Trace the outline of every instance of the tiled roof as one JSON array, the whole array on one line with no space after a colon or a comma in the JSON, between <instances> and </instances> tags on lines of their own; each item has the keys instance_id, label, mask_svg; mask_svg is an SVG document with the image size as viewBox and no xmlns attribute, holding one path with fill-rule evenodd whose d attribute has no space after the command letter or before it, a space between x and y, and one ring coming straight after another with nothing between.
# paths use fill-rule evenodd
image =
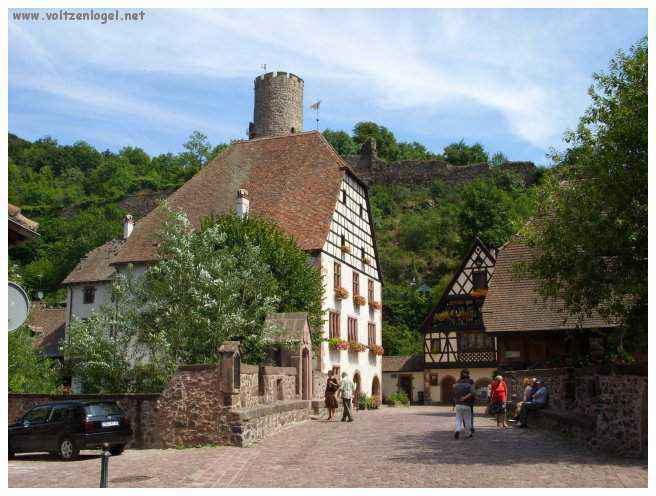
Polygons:
<instances>
[{"instance_id":1,"label":"tiled roof","mask_svg":"<svg viewBox=\"0 0 656 496\"><path fill-rule=\"evenodd\" d=\"M114 266L110 265L114 258L125 241L122 239L114 239L96 248L90 252L81 260L70 274L65 279L61 284L73 284L104 281L111 279L115 275L116 271Z\"/></svg>"},{"instance_id":2,"label":"tiled roof","mask_svg":"<svg viewBox=\"0 0 656 496\"><path fill-rule=\"evenodd\" d=\"M8 204L8 211L9 219L19 224L23 227L32 231L36 231L39 225L38 223L29 219L22 214L20 208L12 204Z\"/></svg>"},{"instance_id":3,"label":"tiled roof","mask_svg":"<svg viewBox=\"0 0 656 496\"><path fill-rule=\"evenodd\" d=\"M28 327L36 334L37 338L34 343L34 347L42 351L46 356L53 357L60 357L59 345L65 334L65 322L66 308L47 308L43 303L33 303L27 322Z\"/></svg>"},{"instance_id":4,"label":"tiled roof","mask_svg":"<svg viewBox=\"0 0 656 496\"><path fill-rule=\"evenodd\" d=\"M576 317L570 317L565 311L564 301L550 299L546 301L537 291L538 285L536 280L518 271L516 266L530 262L536 252L517 234L507 244L502 247L497 257L495 270L491 280L486 298L482 308L484 325L486 332L510 332L566 330L580 328L600 328L615 327L615 324L609 324L597 314L579 321Z\"/></svg>"},{"instance_id":5,"label":"tiled roof","mask_svg":"<svg viewBox=\"0 0 656 496\"><path fill-rule=\"evenodd\" d=\"M416 372L423 371L424 365L423 355L419 354L415 354L410 356L383 356L382 365L382 372Z\"/></svg>"},{"instance_id":6,"label":"tiled roof","mask_svg":"<svg viewBox=\"0 0 656 496\"><path fill-rule=\"evenodd\" d=\"M276 223L305 250L318 250L322 248L328 235L332 213L336 205L342 179L348 167L318 131L257 139L234 143L168 198L169 205L175 209L183 209L196 230L204 218L226 214L234 209L237 190L244 189L248 190L251 215L260 215ZM156 259L156 235L162 219L163 209L158 207L136 223L134 230L113 263L148 262Z\"/></svg>"},{"instance_id":7,"label":"tiled roof","mask_svg":"<svg viewBox=\"0 0 656 496\"><path fill-rule=\"evenodd\" d=\"M297 339L302 341L307 324L307 320L308 316L307 312L292 312L288 313L275 313L266 315L265 326L270 325L274 326L278 332L278 338L287 339Z\"/></svg>"}]
</instances>

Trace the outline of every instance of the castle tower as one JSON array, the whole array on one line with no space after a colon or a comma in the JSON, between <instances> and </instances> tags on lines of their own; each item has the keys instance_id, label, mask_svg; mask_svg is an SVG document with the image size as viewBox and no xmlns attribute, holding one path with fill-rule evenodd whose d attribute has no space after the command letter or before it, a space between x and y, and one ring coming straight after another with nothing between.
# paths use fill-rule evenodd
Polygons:
<instances>
[{"instance_id":1,"label":"castle tower","mask_svg":"<svg viewBox=\"0 0 656 496\"><path fill-rule=\"evenodd\" d=\"M280 72L271 72L257 77L254 82L254 90L255 94L253 122L249 126L249 138L280 135L301 132L303 123L303 91L304 83L302 79L292 73Z\"/></svg>"}]
</instances>

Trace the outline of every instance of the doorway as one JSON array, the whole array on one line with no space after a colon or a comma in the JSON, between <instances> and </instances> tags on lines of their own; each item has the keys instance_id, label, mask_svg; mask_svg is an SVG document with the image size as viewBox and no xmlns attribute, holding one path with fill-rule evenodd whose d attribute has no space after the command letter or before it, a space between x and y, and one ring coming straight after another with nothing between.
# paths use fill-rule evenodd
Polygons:
<instances>
[{"instance_id":1,"label":"doorway","mask_svg":"<svg viewBox=\"0 0 656 496\"><path fill-rule=\"evenodd\" d=\"M440 402L449 404L453 403L453 397L454 393L453 391L453 387L455 383L455 379L451 376L446 376L441 379L440 398Z\"/></svg>"},{"instance_id":2,"label":"doorway","mask_svg":"<svg viewBox=\"0 0 656 496\"><path fill-rule=\"evenodd\" d=\"M413 399L413 388L412 381L413 379L411 375L399 375L399 389L405 393L411 403Z\"/></svg>"}]
</instances>

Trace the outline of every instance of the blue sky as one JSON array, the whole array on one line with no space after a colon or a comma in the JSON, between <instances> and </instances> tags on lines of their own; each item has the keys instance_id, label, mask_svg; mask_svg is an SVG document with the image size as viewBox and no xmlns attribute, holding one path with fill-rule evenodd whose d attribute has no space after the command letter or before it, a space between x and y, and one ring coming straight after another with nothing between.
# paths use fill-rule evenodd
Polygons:
<instances>
[{"instance_id":1,"label":"blue sky","mask_svg":"<svg viewBox=\"0 0 656 496\"><path fill-rule=\"evenodd\" d=\"M320 128L351 130L356 121L371 120L390 128L401 141L418 141L437 152L452 141L480 142L491 152L502 151L511 159L546 163L545 154L551 147L562 148L562 132L574 126L589 102L587 92L593 71L605 70L617 49L626 49L647 32L647 10L445 10L146 10L143 22L30 22L9 20L9 131L30 140L49 135L65 145L83 139L99 149L117 150L125 146L140 146L151 154L178 151L194 129L205 132L213 144L244 138L252 116L253 78L263 71L260 66L297 73L305 82L305 129L315 129L314 113L306 107L318 99L322 99Z\"/></svg>"}]
</instances>

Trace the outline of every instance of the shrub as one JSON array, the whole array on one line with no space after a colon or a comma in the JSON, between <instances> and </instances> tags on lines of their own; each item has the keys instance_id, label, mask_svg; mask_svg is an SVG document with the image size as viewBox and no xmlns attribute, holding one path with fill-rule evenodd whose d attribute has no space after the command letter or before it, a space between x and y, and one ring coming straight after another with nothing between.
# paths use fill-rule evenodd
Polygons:
<instances>
[{"instance_id":1,"label":"shrub","mask_svg":"<svg viewBox=\"0 0 656 496\"><path fill-rule=\"evenodd\" d=\"M398 404L405 406L409 406L410 402L405 392L401 391L397 391L399 392L392 393L389 398L390 406L395 406Z\"/></svg>"}]
</instances>

